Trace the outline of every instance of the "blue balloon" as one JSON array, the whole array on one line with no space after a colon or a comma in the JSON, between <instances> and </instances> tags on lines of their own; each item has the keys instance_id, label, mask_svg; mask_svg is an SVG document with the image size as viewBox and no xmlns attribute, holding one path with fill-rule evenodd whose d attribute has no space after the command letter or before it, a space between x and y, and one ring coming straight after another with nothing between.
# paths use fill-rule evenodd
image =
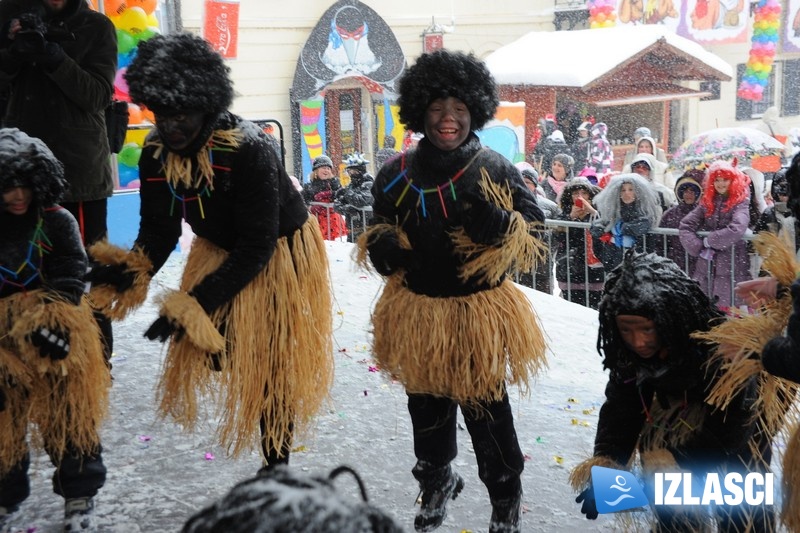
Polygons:
<instances>
[{"instance_id":1,"label":"blue balloon","mask_svg":"<svg viewBox=\"0 0 800 533\"><path fill-rule=\"evenodd\" d=\"M139 179L139 172L138 168L130 167L122 164L118 164L119 180L121 187L125 187L131 182Z\"/></svg>"}]
</instances>

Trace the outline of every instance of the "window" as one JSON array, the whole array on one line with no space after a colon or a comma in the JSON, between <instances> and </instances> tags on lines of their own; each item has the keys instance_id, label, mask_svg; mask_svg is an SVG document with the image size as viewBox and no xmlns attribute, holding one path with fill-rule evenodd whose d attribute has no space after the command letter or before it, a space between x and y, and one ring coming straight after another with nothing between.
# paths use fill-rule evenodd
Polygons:
<instances>
[{"instance_id":1,"label":"window","mask_svg":"<svg viewBox=\"0 0 800 533\"><path fill-rule=\"evenodd\" d=\"M766 109L775 104L775 68L773 68L769 76L767 85L765 86L762 100L757 102L752 100L742 99L737 96L736 101L736 120L750 120L758 118L762 116ZM737 67L737 88L739 87L746 68L746 64L739 64ZM777 68L777 61L775 65Z\"/></svg>"},{"instance_id":2,"label":"window","mask_svg":"<svg viewBox=\"0 0 800 533\"><path fill-rule=\"evenodd\" d=\"M782 73L781 109L780 116L800 115L800 91L797 90L800 85L800 60L794 59L792 60L786 60L782 62L783 69Z\"/></svg>"},{"instance_id":3,"label":"window","mask_svg":"<svg viewBox=\"0 0 800 533\"><path fill-rule=\"evenodd\" d=\"M700 89L701 91L710 93L710 96L706 96L699 99L702 101L719 100L721 96L721 83L718 81L708 81L706 82L700 82Z\"/></svg>"}]
</instances>

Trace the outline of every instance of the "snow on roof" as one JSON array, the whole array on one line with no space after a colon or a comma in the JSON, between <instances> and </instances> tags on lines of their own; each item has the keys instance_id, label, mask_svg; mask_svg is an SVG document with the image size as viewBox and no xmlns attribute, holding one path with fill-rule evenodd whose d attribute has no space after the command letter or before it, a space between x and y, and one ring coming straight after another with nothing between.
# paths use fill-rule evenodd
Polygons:
<instances>
[{"instance_id":1,"label":"snow on roof","mask_svg":"<svg viewBox=\"0 0 800 533\"><path fill-rule=\"evenodd\" d=\"M660 25L629 25L610 28L568 31L529 32L513 42L498 49L486 57L485 62L498 84L518 84L548 86L583 87L663 38L671 46L696 58L715 70L732 77L733 69L729 64L697 43L676 34L667 27Z\"/></svg>"}]
</instances>

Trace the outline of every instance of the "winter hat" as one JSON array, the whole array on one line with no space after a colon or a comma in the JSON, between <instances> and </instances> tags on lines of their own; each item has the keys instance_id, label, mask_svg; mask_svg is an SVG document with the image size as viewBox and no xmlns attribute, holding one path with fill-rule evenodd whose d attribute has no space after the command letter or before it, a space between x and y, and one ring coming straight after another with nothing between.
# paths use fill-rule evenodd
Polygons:
<instances>
[{"instance_id":1,"label":"winter hat","mask_svg":"<svg viewBox=\"0 0 800 533\"><path fill-rule=\"evenodd\" d=\"M125 76L132 101L144 105L156 113L163 111L201 111L210 115L217 115L227 110L231 105L234 92L229 70L221 55L216 52L205 39L190 33L179 33L168 35L158 35L139 43L136 56L127 69Z\"/></svg>"},{"instance_id":2,"label":"winter hat","mask_svg":"<svg viewBox=\"0 0 800 533\"><path fill-rule=\"evenodd\" d=\"M589 121L585 121L581 123L577 129L577 131L589 131L592 125Z\"/></svg>"},{"instance_id":3,"label":"winter hat","mask_svg":"<svg viewBox=\"0 0 800 533\"><path fill-rule=\"evenodd\" d=\"M565 142L565 139L562 131L560 130L554 130L547 138L553 141Z\"/></svg>"},{"instance_id":4,"label":"winter hat","mask_svg":"<svg viewBox=\"0 0 800 533\"><path fill-rule=\"evenodd\" d=\"M767 207L765 195L766 191L765 175L760 171L750 167L742 167L741 170L750 180L753 186L753 190L755 197L754 199L759 213L763 213Z\"/></svg>"},{"instance_id":5,"label":"winter hat","mask_svg":"<svg viewBox=\"0 0 800 533\"><path fill-rule=\"evenodd\" d=\"M573 203L572 198L572 193L577 190L584 190L588 193L590 198L592 199L602 190L594 184L588 179L586 177L578 176L568 181L561 193L559 202L562 212L567 213L571 211Z\"/></svg>"},{"instance_id":6,"label":"winter hat","mask_svg":"<svg viewBox=\"0 0 800 533\"><path fill-rule=\"evenodd\" d=\"M638 154L631 163L631 169L632 169L638 166L647 166L648 170L652 170L651 162L647 156L651 154Z\"/></svg>"},{"instance_id":7,"label":"winter hat","mask_svg":"<svg viewBox=\"0 0 800 533\"><path fill-rule=\"evenodd\" d=\"M626 348L616 325L616 317L621 314L641 316L653 321L659 338L669 349L671 358L693 357L695 352L689 348L692 342L690 334L696 331L708 331L713 325L714 319L721 319L724 315L711 301L695 280L691 278L672 261L652 253L642 255L631 248L625 254L622 263L612 270L606 277L598 314L600 324L598 344L599 350L604 357L604 368L618 368L639 358Z\"/></svg>"},{"instance_id":8,"label":"winter hat","mask_svg":"<svg viewBox=\"0 0 800 533\"><path fill-rule=\"evenodd\" d=\"M574 158L568 154L561 153L554 155L552 161L554 162L558 162L565 168L567 175L567 179L571 178L573 174Z\"/></svg>"},{"instance_id":9,"label":"winter hat","mask_svg":"<svg viewBox=\"0 0 800 533\"><path fill-rule=\"evenodd\" d=\"M220 500L191 517L182 529L182 533L210 533L220 531L228 533L240 533L260 531L286 531L330 533L399 533L403 530L387 513L368 503L365 488L359 476L349 467L339 467L333 470L327 478L314 477L295 471L284 465L280 465L238 484ZM358 484L363 502L349 498L333 484L335 478L345 472L353 474Z\"/></svg>"},{"instance_id":10,"label":"winter hat","mask_svg":"<svg viewBox=\"0 0 800 533\"><path fill-rule=\"evenodd\" d=\"M414 131L424 131L425 114L428 106L433 100L440 98L455 97L462 101L468 108L471 118L471 130L479 130L492 118L499 103L496 86L493 77L484 63L471 54L442 50L421 55L413 66L405 70L399 82L399 118L402 123Z\"/></svg>"},{"instance_id":11,"label":"winter hat","mask_svg":"<svg viewBox=\"0 0 800 533\"><path fill-rule=\"evenodd\" d=\"M587 178L589 182L597 186L598 179L597 175L597 171L595 167L585 167L579 172L578 176Z\"/></svg>"},{"instance_id":12,"label":"winter hat","mask_svg":"<svg viewBox=\"0 0 800 533\"><path fill-rule=\"evenodd\" d=\"M354 153L349 155L348 155L344 162L345 164L345 168L351 168L364 167L370 162L365 159L363 155L358 153Z\"/></svg>"},{"instance_id":13,"label":"winter hat","mask_svg":"<svg viewBox=\"0 0 800 533\"><path fill-rule=\"evenodd\" d=\"M683 195L686 190L691 188L695 193L695 203L701 197L702 189L698 181L689 176L688 172L676 182L675 191L677 198L683 201Z\"/></svg>"},{"instance_id":14,"label":"winter hat","mask_svg":"<svg viewBox=\"0 0 800 533\"><path fill-rule=\"evenodd\" d=\"M523 178L524 179L532 183L534 186L538 187L539 176L537 171L529 162L522 161L515 164L515 166L520 172Z\"/></svg>"},{"instance_id":15,"label":"winter hat","mask_svg":"<svg viewBox=\"0 0 800 533\"><path fill-rule=\"evenodd\" d=\"M634 132L634 137L651 137L651 131L649 128L645 127L638 127Z\"/></svg>"},{"instance_id":16,"label":"winter hat","mask_svg":"<svg viewBox=\"0 0 800 533\"><path fill-rule=\"evenodd\" d=\"M328 167L333 169L333 163L331 159L326 155L320 155L313 160L312 165L312 172L322 167Z\"/></svg>"},{"instance_id":17,"label":"winter hat","mask_svg":"<svg viewBox=\"0 0 800 533\"><path fill-rule=\"evenodd\" d=\"M30 136L16 128L2 128L0 132L0 193L16 187L23 187L31 189L33 200L39 207L48 207L57 203L68 188L68 183L64 178L64 166L54 155L47 145L39 139Z\"/></svg>"}]
</instances>

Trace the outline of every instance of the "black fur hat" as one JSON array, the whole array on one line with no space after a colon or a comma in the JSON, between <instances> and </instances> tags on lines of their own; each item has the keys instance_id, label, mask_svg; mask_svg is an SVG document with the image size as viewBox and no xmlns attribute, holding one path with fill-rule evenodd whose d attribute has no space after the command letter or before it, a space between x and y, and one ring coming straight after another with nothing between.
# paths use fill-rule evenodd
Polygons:
<instances>
[{"instance_id":1,"label":"black fur hat","mask_svg":"<svg viewBox=\"0 0 800 533\"><path fill-rule=\"evenodd\" d=\"M479 130L492 118L499 103L496 86L492 76L485 64L470 54L441 50L435 52L421 55L413 66L406 70L399 82L399 119L407 127L416 132L424 132L424 122L426 109L433 100L440 98L455 97L462 101L468 107L471 117L471 130Z\"/></svg>"},{"instance_id":2,"label":"black fur hat","mask_svg":"<svg viewBox=\"0 0 800 533\"><path fill-rule=\"evenodd\" d=\"M40 207L48 207L57 203L67 189L68 185L64 177L64 166L54 155L44 142L37 138L31 137L17 128L2 128L0 132L0 191L6 191L15 187L25 187L31 189L34 203Z\"/></svg>"},{"instance_id":3,"label":"black fur hat","mask_svg":"<svg viewBox=\"0 0 800 533\"><path fill-rule=\"evenodd\" d=\"M676 359L690 354L690 333L697 331L706 331L712 328L714 319L720 319L724 316L703 291L697 281L691 278L672 261L658 255L637 253L632 247L625 253L623 261L606 278L598 316L600 324L598 346L604 356L604 368L614 368L631 355L627 353L616 325L616 317L621 314L641 316L653 321L660 340L670 349L670 356Z\"/></svg>"},{"instance_id":4,"label":"black fur hat","mask_svg":"<svg viewBox=\"0 0 800 533\"><path fill-rule=\"evenodd\" d=\"M128 67L125 75L131 99L157 113L161 111L200 111L211 115L225 112L232 103L234 93L229 68L221 57L205 39L190 33L180 33L168 35L157 35L139 44L136 57Z\"/></svg>"},{"instance_id":5,"label":"black fur hat","mask_svg":"<svg viewBox=\"0 0 800 533\"><path fill-rule=\"evenodd\" d=\"M793 157L790 165L785 174L789 189L787 205L794 217L800 220L800 152Z\"/></svg>"},{"instance_id":6,"label":"black fur hat","mask_svg":"<svg viewBox=\"0 0 800 533\"><path fill-rule=\"evenodd\" d=\"M388 514L367 502L366 491L360 478L351 468L342 466L333 470L327 479L315 477L296 472L287 466L279 465L254 478L241 482L219 501L196 514L185 525L181 533L209 533L220 532L233 533L276 532L319 533L401 533L402 530ZM332 484L335 477L345 472L352 473L359 485L362 501L353 500Z\"/></svg>"}]
</instances>

